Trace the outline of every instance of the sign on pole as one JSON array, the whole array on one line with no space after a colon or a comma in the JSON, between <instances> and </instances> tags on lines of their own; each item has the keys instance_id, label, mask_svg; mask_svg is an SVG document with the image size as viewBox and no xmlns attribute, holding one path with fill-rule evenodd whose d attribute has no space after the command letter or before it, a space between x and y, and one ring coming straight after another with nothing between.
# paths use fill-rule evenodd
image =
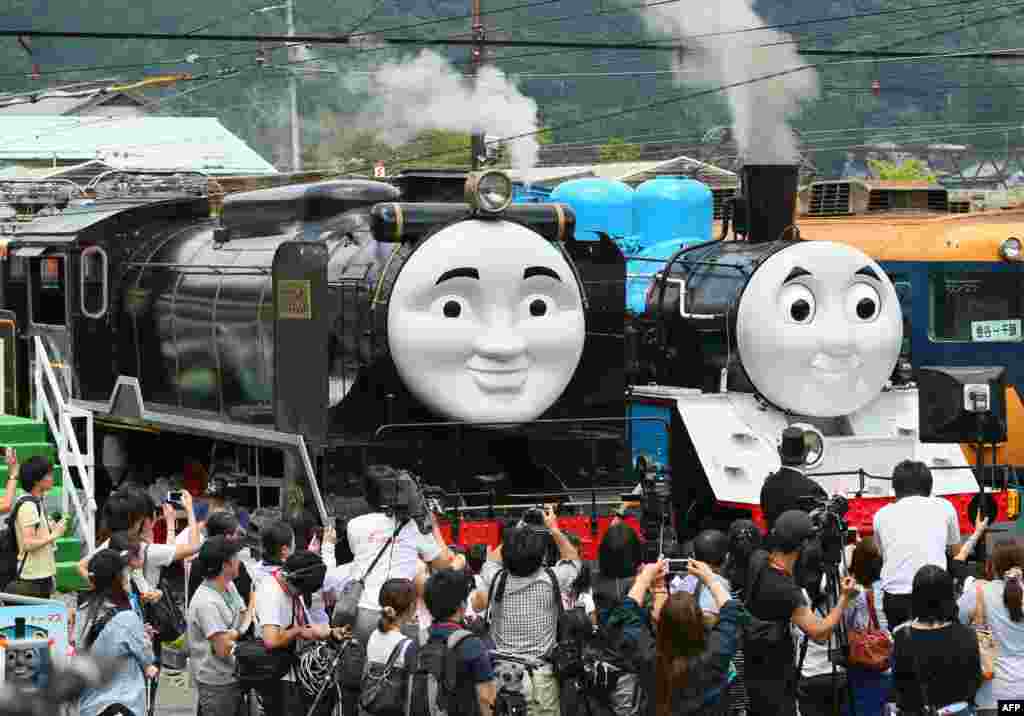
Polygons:
<instances>
[{"instance_id":1,"label":"sign on pole","mask_svg":"<svg viewBox=\"0 0 1024 716\"><path fill-rule=\"evenodd\" d=\"M374 168L374 178L386 178L387 175L385 166L382 161L378 161Z\"/></svg>"}]
</instances>

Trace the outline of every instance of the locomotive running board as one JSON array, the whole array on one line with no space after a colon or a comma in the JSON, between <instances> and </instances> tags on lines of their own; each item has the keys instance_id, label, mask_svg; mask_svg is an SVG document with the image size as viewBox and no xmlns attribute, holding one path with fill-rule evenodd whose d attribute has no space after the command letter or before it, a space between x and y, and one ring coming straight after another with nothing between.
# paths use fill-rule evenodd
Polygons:
<instances>
[{"instance_id":1,"label":"locomotive running board","mask_svg":"<svg viewBox=\"0 0 1024 716\"><path fill-rule=\"evenodd\" d=\"M300 459L318 511L324 524L328 524L328 516L305 439L303 435L246 425L228 423L209 418L147 409L144 404L138 379L130 376L120 376L107 402L70 399L70 404L111 422L122 423L127 427L145 424L173 432L191 434L217 439L229 439L245 444L295 450Z\"/></svg>"}]
</instances>

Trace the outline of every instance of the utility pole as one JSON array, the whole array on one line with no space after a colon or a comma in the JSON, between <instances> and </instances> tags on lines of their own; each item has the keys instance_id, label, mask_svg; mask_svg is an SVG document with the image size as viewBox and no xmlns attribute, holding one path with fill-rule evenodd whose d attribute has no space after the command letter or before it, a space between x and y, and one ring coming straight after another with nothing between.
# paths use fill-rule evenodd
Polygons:
<instances>
[{"instance_id":1,"label":"utility pole","mask_svg":"<svg viewBox=\"0 0 1024 716\"><path fill-rule=\"evenodd\" d=\"M298 90L295 63L298 57L298 48L293 45L289 45L289 94L290 116L291 152L291 163L292 171L297 172L301 170L301 139L300 134L301 130L298 107ZM286 0L286 11L287 33L290 37L295 35L294 8L294 0Z\"/></svg>"},{"instance_id":2,"label":"utility pole","mask_svg":"<svg viewBox=\"0 0 1024 716\"><path fill-rule=\"evenodd\" d=\"M472 55L471 70L474 81L478 81L479 68L484 64L484 47L485 31L481 14L481 0L472 0L473 39L475 43L472 48ZM473 133L471 139L471 147L472 157L471 166L474 171L480 168L481 158L486 156L485 135L481 128Z\"/></svg>"}]
</instances>

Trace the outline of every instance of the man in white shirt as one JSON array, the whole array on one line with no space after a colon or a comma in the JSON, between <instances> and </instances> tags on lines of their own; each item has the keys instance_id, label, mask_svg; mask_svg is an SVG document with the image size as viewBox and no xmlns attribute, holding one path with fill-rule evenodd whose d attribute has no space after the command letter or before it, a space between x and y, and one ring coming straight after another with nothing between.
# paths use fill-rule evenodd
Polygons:
<instances>
[{"instance_id":1,"label":"man in white shirt","mask_svg":"<svg viewBox=\"0 0 1024 716\"><path fill-rule=\"evenodd\" d=\"M365 481L365 497L374 512L351 519L347 526L348 543L354 557L348 576L352 579L365 579L357 619L352 632L365 646L380 617L379 592L385 581L394 578L415 579L417 575L417 561L421 560L435 570L451 566L452 556L435 521L432 534L423 534L414 520L409 520L403 525L396 525L394 517L382 511L381 484L390 480L410 480L387 466L369 466ZM408 637L416 639L418 635L415 625L410 623L405 628Z\"/></svg>"},{"instance_id":2,"label":"man in white shirt","mask_svg":"<svg viewBox=\"0 0 1024 716\"><path fill-rule=\"evenodd\" d=\"M912 619L911 598L913 579L919 569L926 565L934 565L946 569L950 549L960 543L959 520L955 509L949 501L931 496L933 480L930 470L923 462L903 461L893 470L893 487L897 501L880 509L874 517L874 535L883 559L881 578L883 593L883 608L887 622L894 628Z\"/></svg>"},{"instance_id":3,"label":"man in white shirt","mask_svg":"<svg viewBox=\"0 0 1024 716\"><path fill-rule=\"evenodd\" d=\"M326 570L320 556L308 551L299 551L289 556L280 570L276 569L270 574L259 580L256 593L256 612L259 631L266 646L272 649L295 648L298 641L306 642L324 640L332 636L332 631L327 624L312 624L303 597L321 590ZM262 685L258 690L264 704L264 713L280 716L305 716L311 704L298 683L293 669L279 681ZM334 703L325 698L318 713L330 710Z\"/></svg>"}]
</instances>

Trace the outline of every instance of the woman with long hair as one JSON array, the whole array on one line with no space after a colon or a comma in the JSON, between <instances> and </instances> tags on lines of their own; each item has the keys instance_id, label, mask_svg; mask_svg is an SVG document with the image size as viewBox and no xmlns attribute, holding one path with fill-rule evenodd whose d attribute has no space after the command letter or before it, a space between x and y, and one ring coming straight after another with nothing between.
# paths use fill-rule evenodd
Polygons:
<instances>
[{"instance_id":1,"label":"woman with long hair","mask_svg":"<svg viewBox=\"0 0 1024 716\"><path fill-rule=\"evenodd\" d=\"M975 698L979 714L994 713L999 700L1024 699L1024 613L1022 581L1024 577L1024 545L1018 539L1005 539L996 545L986 566L988 581L968 579L958 603L961 624L971 624L978 610L980 594L985 620L998 647L992 679L985 682Z\"/></svg>"},{"instance_id":2,"label":"woman with long hair","mask_svg":"<svg viewBox=\"0 0 1024 716\"><path fill-rule=\"evenodd\" d=\"M85 616L78 622L76 642L78 650L103 657L124 657L128 663L108 685L97 689L86 689L81 695L79 705L80 716L146 716L146 679L156 679L158 672L151 644L145 633L142 620L132 607L128 594L129 584L127 555L106 548L89 560L89 576L93 587L84 606L80 606L79 613Z\"/></svg>"},{"instance_id":3,"label":"woman with long hair","mask_svg":"<svg viewBox=\"0 0 1024 716\"><path fill-rule=\"evenodd\" d=\"M367 676L372 679L381 675L389 661L394 657L393 667L405 670L404 678L408 679L415 667L416 651L416 641L407 637L402 633L402 626L414 618L416 614L417 593L413 582L407 579L395 578L385 582L380 591L381 614L377 628L370 635L367 646L366 670L364 674L364 686L367 682ZM360 714L371 713L362 708L361 702Z\"/></svg>"},{"instance_id":4,"label":"woman with long hair","mask_svg":"<svg viewBox=\"0 0 1024 716\"><path fill-rule=\"evenodd\" d=\"M898 702L902 715L920 714L925 697L932 708L941 709L944 714L971 713L971 705L982 680L980 656L976 635L970 627L956 622L956 608L953 579L947 571L934 565L926 565L917 571L913 580L911 605L914 619L894 628L893 680Z\"/></svg>"},{"instance_id":5,"label":"woman with long hair","mask_svg":"<svg viewBox=\"0 0 1024 716\"><path fill-rule=\"evenodd\" d=\"M687 571L698 578L713 596L719 609L719 620L710 632L706 630L703 613L693 594L682 592L672 595L661 610L657 623L653 677L653 691L648 690L648 716L678 716L682 714L703 714L709 716L723 716L730 712L729 686L730 664L737 648L739 621L743 612L740 602L732 598L707 564L691 558ZM651 578L646 568L641 574L636 588L630 594L631 598L642 597L643 582Z\"/></svg>"},{"instance_id":6,"label":"woman with long hair","mask_svg":"<svg viewBox=\"0 0 1024 716\"><path fill-rule=\"evenodd\" d=\"M882 555L874 537L866 537L858 542L853 550L849 571L863 590L854 597L843 616L848 631L867 630L877 623L880 630L889 631L882 605L881 572L882 568ZM847 676L855 698L857 713L861 716L881 716L893 682L890 668L885 671L874 671L850 666L847 670Z\"/></svg>"}]
</instances>

